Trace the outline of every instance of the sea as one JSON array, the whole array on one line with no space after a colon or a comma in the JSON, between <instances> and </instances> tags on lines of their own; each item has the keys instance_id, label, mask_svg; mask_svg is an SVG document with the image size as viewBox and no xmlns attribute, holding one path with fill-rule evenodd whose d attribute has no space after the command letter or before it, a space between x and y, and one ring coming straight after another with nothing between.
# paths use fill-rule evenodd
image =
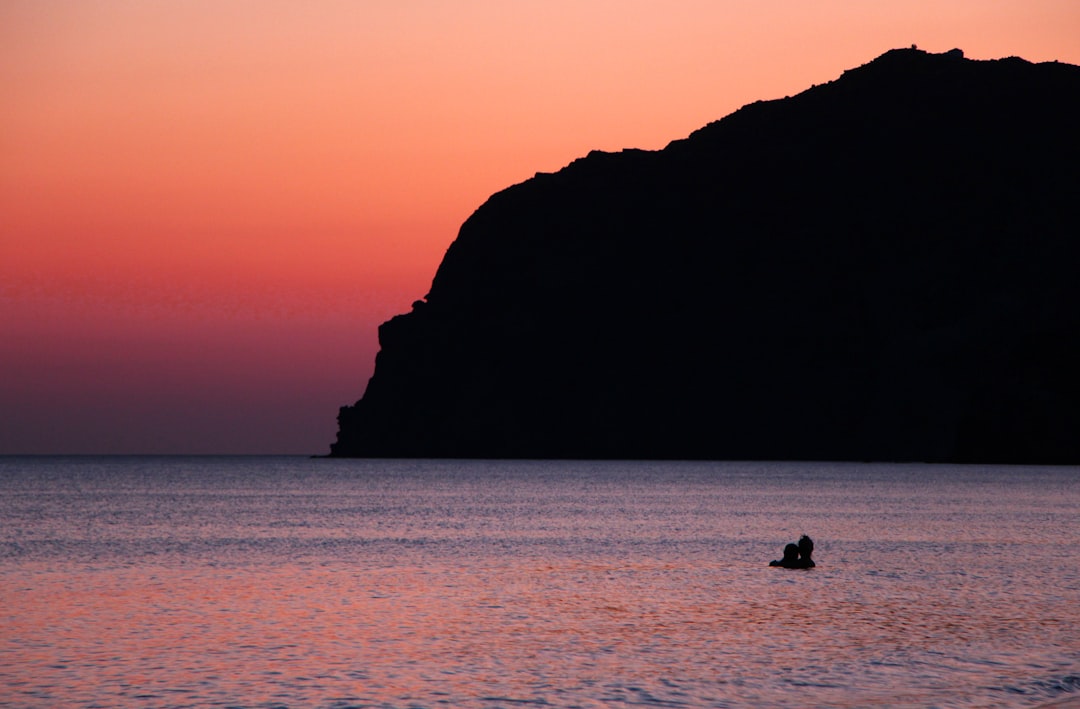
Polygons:
<instances>
[{"instance_id":1,"label":"sea","mask_svg":"<svg viewBox=\"0 0 1080 709\"><path fill-rule=\"evenodd\" d=\"M0 457L0 707L159 708L695 707L1080 707L1080 468L837 463L737 462L337 460L296 457ZM792 570L768 566L803 533L814 538L816 568Z\"/></svg>"}]
</instances>

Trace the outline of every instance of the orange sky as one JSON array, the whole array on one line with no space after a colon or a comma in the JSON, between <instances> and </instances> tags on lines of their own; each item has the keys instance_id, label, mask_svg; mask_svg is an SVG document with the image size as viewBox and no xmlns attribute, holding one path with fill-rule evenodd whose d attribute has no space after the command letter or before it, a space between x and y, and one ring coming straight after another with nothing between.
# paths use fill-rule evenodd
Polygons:
<instances>
[{"instance_id":1,"label":"orange sky","mask_svg":"<svg viewBox=\"0 0 1080 709\"><path fill-rule=\"evenodd\" d=\"M0 453L323 453L334 438L336 407L358 399L373 368L377 325L426 293L435 269L461 222L493 192L541 171L553 171L593 149L657 148L751 101L795 93L894 48L915 44L934 52L960 46L971 58L1019 57L1080 63L1080 3L1075 0L822 0L811 2L580 0L347 0L305 3L280 1L4 0L0 10Z\"/></svg>"}]
</instances>

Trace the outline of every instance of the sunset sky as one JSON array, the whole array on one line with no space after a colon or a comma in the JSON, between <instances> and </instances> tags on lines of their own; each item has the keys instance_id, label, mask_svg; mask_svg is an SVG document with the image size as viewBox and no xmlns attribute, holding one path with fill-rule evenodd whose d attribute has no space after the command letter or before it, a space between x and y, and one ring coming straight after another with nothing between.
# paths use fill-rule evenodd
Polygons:
<instances>
[{"instance_id":1,"label":"sunset sky","mask_svg":"<svg viewBox=\"0 0 1080 709\"><path fill-rule=\"evenodd\" d=\"M0 453L325 453L335 434L337 408L359 398L373 370L378 325L422 297L459 226L491 193L543 171L554 171L593 149L658 148L754 100L782 97L834 78L892 48L914 45L936 53L959 46L969 58L1020 57L1080 64L1080 3L1076 0L836 0L756 2L725 0L353 0L302 2L219 0L3 0L0 17Z\"/></svg>"}]
</instances>

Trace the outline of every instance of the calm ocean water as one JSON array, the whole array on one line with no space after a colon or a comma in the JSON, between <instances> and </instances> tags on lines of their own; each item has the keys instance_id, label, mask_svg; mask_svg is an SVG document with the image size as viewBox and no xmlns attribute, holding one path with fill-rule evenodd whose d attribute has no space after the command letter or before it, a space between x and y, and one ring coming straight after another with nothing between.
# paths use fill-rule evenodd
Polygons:
<instances>
[{"instance_id":1,"label":"calm ocean water","mask_svg":"<svg viewBox=\"0 0 1080 709\"><path fill-rule=\"evenodd\" d=\"M289 458L131 458L0 458L0 705L7 707L733 707L784 706L1025 707L1080 700L1080 468L764 463L342 461ZM803 531L815 538L817 569L794 571L767 567Z\"/></svg>"}]
</instances>

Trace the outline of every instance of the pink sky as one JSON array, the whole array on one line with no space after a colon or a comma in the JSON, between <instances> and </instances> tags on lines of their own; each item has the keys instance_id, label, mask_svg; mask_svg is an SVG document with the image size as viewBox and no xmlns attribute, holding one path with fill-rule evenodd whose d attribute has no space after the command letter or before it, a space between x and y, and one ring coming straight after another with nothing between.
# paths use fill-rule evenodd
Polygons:
<instances>
[{"instance_id":1,"label":"pink sky","mask_svg":"<svg viewBox=\"0 0 1080 709\"><path fill-rule=\"evenodd\" d=\"M553 171L594 149L657 148L754 100L781 97L832 79L890 49L914 44L935 53L960 46L970 58L1022 57L1080 64L1080 4L1074 0L947 0L778 2L597 0L328 1L52 2L8 0L0 5L0 320L0 453L325 453L336 432L336 409L359 398L373 369L377 325L423 296L459 225L489 194L541 171Z\"/></svg>"}]
</instances>

